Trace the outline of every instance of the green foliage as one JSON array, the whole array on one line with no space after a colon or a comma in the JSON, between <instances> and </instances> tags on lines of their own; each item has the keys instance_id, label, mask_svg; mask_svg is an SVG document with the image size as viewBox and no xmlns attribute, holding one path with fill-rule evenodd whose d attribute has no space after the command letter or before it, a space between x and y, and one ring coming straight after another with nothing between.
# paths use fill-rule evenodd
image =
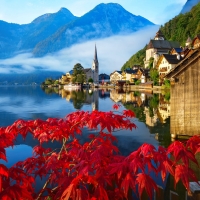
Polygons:
<instances>
[{"instance_id":1,"label":"green foliage","mask_svg":"<svg viewBox=\"0 0 200 200\"><path fill-rule=\"evenodd\" d=\"M153 67L154 58L152 56L149 60L149 64L148 68L150 69L154 68Z\"/></svg>"},{"instance_id":2,"label":"green foliage","mask_svg":"<svg viewBox=\"0 0 200 200\"><path fill-rule=\"evenodd\" d=\"M136 107L131 103L125 103L127 104L123 104L125 108L134 112L136 116L139 120L140 121L145 122L146 120L146 116L144 111L144 107Z\"/></svg>"},{"instance_id":3,"label":"green foliage","mask_svg":"<svg viewBox=\"0 0 200 200\"><path fill-rule=\"evenodd\" d=\"M198 34L200 34L200 3L199 3L191 9L191 11L184 14L180 14L172 19L166 23L160 28L165 37L166 40L174 41L178 41L183 46L185 46L185 43L189 35L192 39L193 38ZM128 68L130 68L135 64L139 64L143 67L143 59L145 58L146 48L145 46L144 48L140 50L135 54L123 65L121 69L122 71Z\"/></svg>"},{"instance_id":4,"label":"green foliage","mask_svg":"<svg viewBox=\"0 0 200 200\"><path fill-rule=\"evenodd\" d=\"M45 82L43 83L46 85L50 85L54 83L54 80L51 78L46 78Z\"/></svg>"},{"instance_id":5,"label":"green foliage","mask_svg":"<svg viewBox=\"0 0 200 200\"><path fill-rule=\"evenodd\" d=\"M157 108L159 104L159 98L158 94L153 94L153 97L150 99L149 103L149 107L154 108L152 109L157 109Z\"/></svg>"},{"instance_id":6,"label":"green foliage","mask_svg":"<svg viewBox=\"0 0 200 200\"><path fill-rule=\"evenodd\" d=\"M153 82L154 85L158 85L159 83L159 74L157 69L151 69L150 72L150 77Z\"/></svg>"},{"instance_id":7,"label":"green foliage","mask_svg":"<svg viewBox=\"0 0 200 200\"><path fill-rule=\"evenodd\" d=\"M146 45L144 48L140 50L135 54L122 66L121 70L124 71L126 69L131 68L135 65L139 65L143 66L144 65L144 61L143 61L145 57L146 49Z\"/></svg>"},{"instance_id":8,"label":"green foliage","mask_svg":"<svg viewBox=\"0 0 200 200\"><path fill-rule=\"evenodd\" d=\"M89 83L93 83L93 79L91 78L89 78L88 81Z\"/></svg>"},{"instance_id":9,"label":"green foliage","mask_svg":"<svg viewBox=\"0 0 200 200\"><path fill-rule=\"evenodd\" d=\"M135 85L139 85L141 82L142 81L138 79L135 83Z\"/></svg>"},{"instance_id":10,"label":"green foliage","mask_svg":"<svg viewBox=\"0 0 200 200\"><path fill-rule=\"evenodd\" d=\"M170 87L170 80L166 80L168 79L164 80L164 85L163 83L164 87L164 88L169 89Z\"/></svg>"},{"instance_id":11,"label":"green foliage","mask_svg":"<svg viewBox=\"0 0 200 200\"><path fill-rule=\"evenodd\" d=\"M60 81L56 80L55 79L54 84L59 84L59 82Z\"/></svg>"},{"instance_id":12,"label":"green foliage","mask_svg":"<svg viewBox=\"0 0 200 200\"><path fill-rule=\"evenodd\" d=\"M84 104L84 103L86 99L86 94L82 91L72 91L71 98L73 102L74 108L79 110L80 109L81 109Z\"/></svg>"},{"instance_id":13,"label":"green foliage","mask_svg":"<svg viewBox=\"0 0 200 200\"><path fill-rule=\"evenodd\" d=\"M79 63L75 64L77 65L74 65L72 77L72 82L75 83L84 83L86 80L86 74L85 74L83 66Z\"/></svg>"},{"instance_id":14,"label":"green foliage","mask_svg":"<svg viewBox=\"0 0 200 200\"><path fill-rule=\"evenodd\" d=\"M192 38L196 36L196 35L200 33L200 3L199 3L191 9L191 11L184 14L180 14L168 22L163 25L165 26L161 26L161 30L164 35L166 39L174 41L179 41L182 46L184 46L186 41L189 35Z\"/></svg>"},{"instance_id":15,"label":"green foliage","mask_svg":"<svg viewBox=\"0 0 200 200\"><path fill-rule=\"evenodd\" d=\"M166 92L164 95L164 99L167 101L171 100L170 99L170 91Z\"/></svg>"}]
</instances>

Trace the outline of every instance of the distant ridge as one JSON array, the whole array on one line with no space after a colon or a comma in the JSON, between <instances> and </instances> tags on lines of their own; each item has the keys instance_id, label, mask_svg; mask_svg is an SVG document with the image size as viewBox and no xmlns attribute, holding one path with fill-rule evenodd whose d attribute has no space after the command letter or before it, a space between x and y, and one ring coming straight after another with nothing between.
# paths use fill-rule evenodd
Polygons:
<instances>
[{"instance_id":1,"label":"distant ridge","mask_svg":"<svg viewBox=\"0 0 200 200\"><path fill-rule=\"evenodd\" d=\"M134 15L124 9L121 5L113 3L106 4L100 4L90 11L81 17L75 17L67 8L61 8L57 13L47 13L34 19L31 23L22 25L9 23L0 20L0 59L11 57L21 52L32 52L36 56L43 56L49 53L52 53L75 44L93 39L103 38L118 34L125 34L134 32L147 26L154 25L153 23L143 17Z\"/></svg>"}]
</instances>

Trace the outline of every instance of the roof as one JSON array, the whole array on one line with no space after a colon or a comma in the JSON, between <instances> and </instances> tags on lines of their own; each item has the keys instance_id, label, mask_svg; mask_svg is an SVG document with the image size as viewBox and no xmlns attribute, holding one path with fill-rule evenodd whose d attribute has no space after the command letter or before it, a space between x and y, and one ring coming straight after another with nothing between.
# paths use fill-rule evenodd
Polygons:
<instances>
[{"instance_id":1,"label":"roof","mask_svg":"<svg viewBox=\"0 0 200 200\"><path fill-rule=\"evenodd\" d=\"M177 59L177 55L163 54L163 57L167 60L169 64L177 64L182 60L179 60ZM180 58L181 59L181 55Z\"/></svg>"},{"instance_id":2,"label":"roof","mask_svg":"<svg viewBox=\"0 0 200 200\"><path fill-rule=\"evenodd\" d=\"M69 73L71 76L73 74L73 70L70 70Z\"/></svg>"},{"instance_id":3,"label":"roof","mask_svg":"<svg viewBox=\"0 0 200 200\"><path fill-rule=\"evenodd\" d=\"M192 41L192 40L188 35L188 38L186 42L187 43L191 43Z\"/></svg>"},{"instance_id":4,"label":"roof","mask_svg":"<svg viewBox=\"0 0 200 200\"><path fill-rule=\"evenodd\" d=\"M189 51L192 52L181 61L177 64L177 66L170 71L165 77L165 78L169 78L168 79L173 77L177 75L183 71L186 67L190 66L189 64L188 66L189 60L191 63L191 59L195 59L199 57L200 53L200 48L197 49Z\"/></svg>"},{"instance_id":5,"label":"roof","mask_svg":"<svg viewBox=\"0 0 200 200\"><path fill-rule=\"evenodd\" d=\"M178 53L180 53L184 50L180 47L178 48L172 48Z\"/></svg>"},{"instance_id":6,"label":"roof","mask_svg":"<svg viewBox=\"0 0 200 200\"><path fill-rule=\"evenodd\" d=\"M158 32L157 32L155 37L163 37L164 39L164 36L160 29L159 28Z\"/></svg>"},{"instance_id":7,"label":"roof","mask_svg":"<svg viewBox=\"0 0 200 200\"><path fill-rule=\"evenodd\" d=\"M110 74L110 76L116 72L120 74L122 74L122 71L118 71L116 70Z\"/></svg>"},{"instance_id":8,"label":"roof","mask_svg":"<svg viewBox=\"0 0 200 200\"><path fill-rule=\"evenodd\" d=\"M85 72L87 72L93 69L90 68L86 68L82 70Z\"/></svg>"},{"instance_id":9,"label":"roof","mask_svg":"<svg viewBox=\"0 0 200 200\"><path fill-rule=\"evenodd\" d=\"M179 42L175 41L159 40L150 40L150 41L147 47L147 50L152 48L159 49L169 49L169 50L173 48L179 48L180 46Z\"/></svg>"},{"instance_id":10,"label":"roof","mask_svg":"<svg viewBox=\"0 0 200 200\"><path fill-rule=\"evenodd\" d=\"M123 71L127 73L130 74L136 74L138 71L138 69L127 69Z\"/></svg>"}]
</instances>

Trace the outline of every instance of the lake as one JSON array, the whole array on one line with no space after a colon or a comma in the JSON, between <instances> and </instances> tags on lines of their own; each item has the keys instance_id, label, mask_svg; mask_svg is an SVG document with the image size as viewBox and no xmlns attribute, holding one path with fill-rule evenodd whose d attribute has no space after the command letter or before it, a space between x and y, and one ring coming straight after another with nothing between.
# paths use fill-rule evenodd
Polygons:
<instances>
[{"instance_id":1,"label":"lake","mask_svg":"<svg viewBox=\"0 0 200 200\"><path fill-rule=\"evenodd\" d=\"M170 100L169 92L164 94L158 93L152 93L152 91L143 91L103 90L86 90L82 91L60 90L57 88L42 88L38 86L9 86L11 87L2 86L0 89L0 126L4 126L11 125L16 119L22 119L26 120L39 118L45 120L49 118L63 118L68 114L77 110L92 111L92 110L107 111L113 110L112 106L116 103L120 105L120 111L126 109L130 109L135 112L136 118L133 120L138 128L132 131L119 131L113 134L118 138L118 147L123 155L127 155L131 152L135 150L144 143L149 143L157 147L160 145L167 147L171 143L170 128ZM7 166L11 166L16 162L24 159L32 155L32 149L37 143L29 135L25 141L20 137L18 137L14 148L8 148L7 153L8 161ZM155 177L157 184L168 189L173 190L173 184L167 185L172 181L169 177L165 183L162 183L160 177ZM84 133L82 140L87 140L88 133ZM184 188L180 185L181 193Z\"/></svg>"}]
</instances>

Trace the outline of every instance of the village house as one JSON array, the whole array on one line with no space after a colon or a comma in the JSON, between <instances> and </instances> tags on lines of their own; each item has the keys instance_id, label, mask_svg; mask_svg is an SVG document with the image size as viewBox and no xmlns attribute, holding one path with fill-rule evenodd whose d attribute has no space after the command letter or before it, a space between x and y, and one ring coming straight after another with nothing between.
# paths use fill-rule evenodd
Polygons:
<instances>
[{"instance_id":1,"label":"village house","mask_svg":"<svg viewBox=\"0 0 200 200\"><path fill-rule=\"evenodd\" d=\"M144 61L145 68L149 68L150 58L153 58L155 64L158 60L160 55L165 54L169 54L169 50L170 51L174 48L179 48L180 46L179 42L175 41L171 41L165 40L165 38L160 29L156 34L153 40L152 38L147 46L146 53L146 57Z\"/></svg>"},{"instance_id":2,"label":"village house","mask_svg":"<svg viewBox=\"0 0 200 200\"><path fill-rule=\"evenodd\" d=\"M148 73L147 71L139 67L140 68L128 69L127 69L123 71L114 71L114 72L110 74L110 81L111 83L115 83L115 84L120 82L124 84L128 83L127 82L131 84L136 84L134 83L138 80L140 80L141 83L145 83L147 79Z\"/></svg>"},{"instance_id":3,"label":"village house","mask_svg":"<svg viewBox=\"0 0 200 200\"><path fill-rule=\"evenodd\" d=\"M62 75L62 76L59 80L60 83L64 85L65 84L69 84L70 83L72 78L73 70L72 70L68 72L64 75Z\"/></svg>"},{"instance_id":4,"label":"village house","mask_svg":"<svg viewBox=\"0 0 200 200\"><path fill-rule=\"evenodd\" d=\"M117 82L122 80L123 76L122 75L122 71L116 71L118 70L114 71L114 72L110 74L110 82L114 84L117 83Z\"/></svg>"},{"instance_id":5,"label":"village house","mask_svg":"<svg viewBox=\"0 0 200 200\"><path fill-rule=\"evenodd\" d=\"M181 58L180 54L174 55L166 54L162 54L164 55L160 56L158 60L155 68L158 70L159 74L159 83L162 84L164 79L164 76L171 70L181 61L182 57Z\"/></svg>"}]
</instances>

